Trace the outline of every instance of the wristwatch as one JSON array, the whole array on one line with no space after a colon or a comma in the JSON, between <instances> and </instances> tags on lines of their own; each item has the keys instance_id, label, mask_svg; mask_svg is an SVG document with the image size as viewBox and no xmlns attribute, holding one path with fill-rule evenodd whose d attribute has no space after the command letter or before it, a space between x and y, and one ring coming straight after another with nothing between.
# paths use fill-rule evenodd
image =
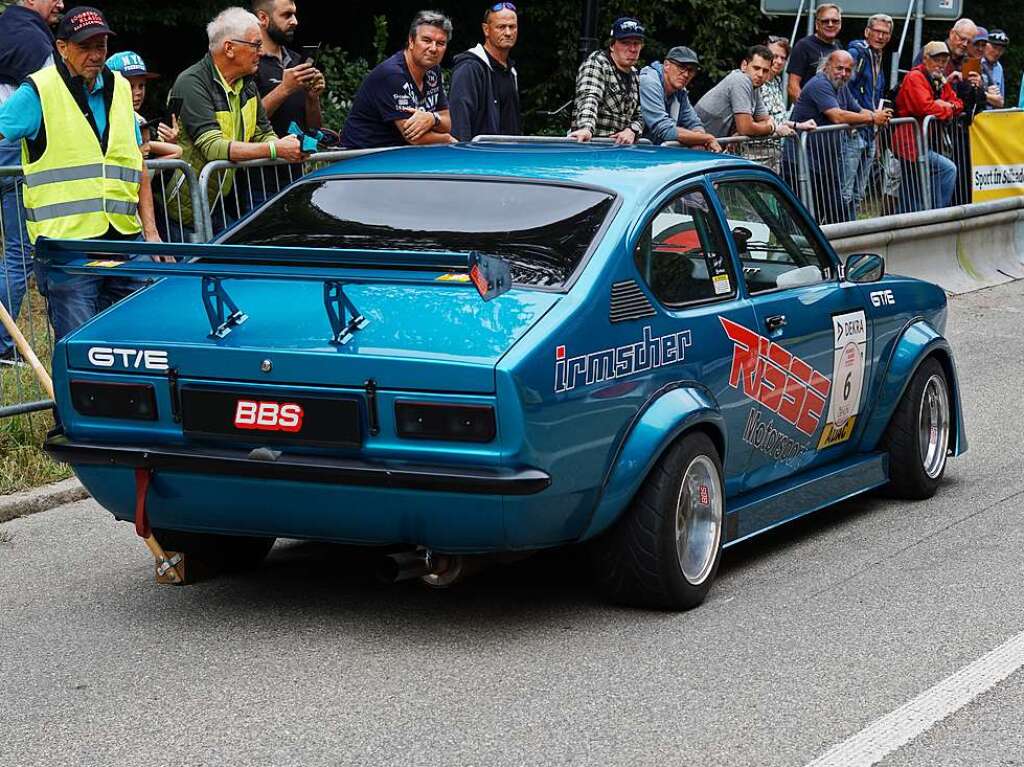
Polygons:
<instances>
[{"instance_id":1,"label":"wristwatch","mask_svg":"<svg viewBox=\"0 0 1024 767\"><path fill-rule=\"evenodd\" d=\"M433 118L434 122L433 128L436 129L441 123L441 118L437 112L432 112L431 114Z\"/></svg>"}]
</instances>

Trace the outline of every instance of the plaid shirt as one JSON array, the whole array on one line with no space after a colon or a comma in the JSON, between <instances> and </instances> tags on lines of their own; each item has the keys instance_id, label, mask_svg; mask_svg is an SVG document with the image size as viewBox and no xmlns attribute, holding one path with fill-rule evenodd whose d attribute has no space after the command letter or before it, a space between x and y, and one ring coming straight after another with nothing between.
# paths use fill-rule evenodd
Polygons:
<instances>
[{"instance_id":1,"label":"plaid shirt","mask_svg":"<svg viewBox=\"0 0 1024 767\"><path fill-rule=\"evenodd\" d=\"M631 68L628 78L621 77L610 57L607 50L599 50L590 54L580 67L577 75L573 122L573 130L589 128L594 136L608 136L630 127L639 138L643 131L639 92L639 77L635 68Z\"/></svg>"}]
</instances>

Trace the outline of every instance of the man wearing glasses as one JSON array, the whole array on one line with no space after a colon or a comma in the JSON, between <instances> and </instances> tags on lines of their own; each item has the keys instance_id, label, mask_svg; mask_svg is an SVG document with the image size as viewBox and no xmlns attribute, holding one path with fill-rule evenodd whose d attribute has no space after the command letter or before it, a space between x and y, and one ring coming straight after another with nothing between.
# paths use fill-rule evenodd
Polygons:
<instances>
[{"instance_id":1,"label":"man wearing glasses","mask_svg":"<svg viewBox=\"0 0 1024 767\"><path fill-rule=\"evenodd\" d=\"M851 41L847 49L853 60L853 72L849 84L849 90L862 109L872 112L882 110L886 86L886 78L883 66L883 51L891 39L894 23L892 17L885 14L876 14L869 18L866 26L864 39ZM851 136L844 146L844 160L845 170L842 182L842 198L846 207L859 211L862 207L872 164L876 153L875 128L870 126L861 129Z\"/></svg>"},{"instance_id":2,"label":"man wearing glasses","mask_svg":"<svg viewBox=\"0 0 1024 767\"><path fill-rule=\"evenodd\" d=\"M183 159L191 164L198 174L207 163L217 160L233 161L279 159L294 163L303 159L300 142L295 136L277 137L265 113L255 80L262 44L259 21L255 15L240 7L231 7L218 14L207 27L209 51L204 58L181 73L170 90L169 103L178 118ZM234 170L211 176L209 197L218 214L214 216L214 228L220 230L230 222L231 215L239 213L242 204L236 200L220 205L213 202L228 198L233 189ZM190 194L186 190L179 193L168 207L173 215L177 215L180 203L183 227L194 227ZM176 177L171 183L171 188L181 188Z\"/></svg>"},{"instance_id":3,"label":"man wearing glasses","mask_svg":"<svg viewBox=\"0 0 1024 767\"><path fill-rule=\"evenodd\" d=\"M842 24L841 8L837 4L827 3L818 6L815 16L815 33L801 39L795 44L789 61L787 90L791 104L795 104L799 98L802 87L817 74L820 62L834 51L842 49L838 39Z\"/></svg>"},{"instance_id":4,"label":"man wearing glasses","mask_svg":"<svg viewBox=\"0 0 1024 767\"><path fill-rule=\"evenodd\" d=\"M477 135L519 135L521 131L520 107L518 89L518 75L509 54L518 40L518 19L515 5L510 2L500 2L488 7L484 14L482 27L484 42L454 58L449 100L453 136L467 142Z\"/></svg>"}]
</instances>

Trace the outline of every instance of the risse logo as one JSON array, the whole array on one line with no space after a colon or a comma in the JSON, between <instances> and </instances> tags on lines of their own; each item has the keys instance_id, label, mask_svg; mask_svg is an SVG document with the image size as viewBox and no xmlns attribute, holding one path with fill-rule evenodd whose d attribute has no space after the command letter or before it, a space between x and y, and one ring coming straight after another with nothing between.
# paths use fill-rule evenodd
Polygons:
<instances>
[{"instance_id":1,"label":"risse logo","mask_svg":"<svg viewBox=\"0 0 1024 767\"><path fill-rule=\"evenodd\" d=\"M234 420L234 426L239 429L293 432L298 432L302 428L303 408L297 403L280 403L269 401L238 400Z\"/></svg>"}]
</instances>

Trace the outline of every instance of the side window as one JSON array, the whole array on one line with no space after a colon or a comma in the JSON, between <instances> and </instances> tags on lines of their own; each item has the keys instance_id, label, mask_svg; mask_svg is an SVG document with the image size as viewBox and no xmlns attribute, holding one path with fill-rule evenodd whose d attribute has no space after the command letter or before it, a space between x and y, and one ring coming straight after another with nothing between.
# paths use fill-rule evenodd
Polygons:
<instances>
[{"instance_id":1,"label":"side window","mask_svg":"<svg viewBox=\"0 0 1024 767\"><path fill-rule=\"evenodd\" d=\"M745 180L722 183L715 185L742 263L745 282L750 293L814 284L832 280L835 275L831 260L815 239L808 225L777 188L767 183Z\"/></svg>"},{"instance_id":2,"label":"side window","mask_svg":"<svg viewBox=\"0 0 1024 767\"><path fill-rule=\"evenodd\" d=\"M660 302L671 306L708 300L735 294L736 283L731 262L714 219L714 214L707 198L701 190L687 190L673 199L656 213L638 242L635 254L636 265L646 283Z\"/></svg>"}]
</instances>

